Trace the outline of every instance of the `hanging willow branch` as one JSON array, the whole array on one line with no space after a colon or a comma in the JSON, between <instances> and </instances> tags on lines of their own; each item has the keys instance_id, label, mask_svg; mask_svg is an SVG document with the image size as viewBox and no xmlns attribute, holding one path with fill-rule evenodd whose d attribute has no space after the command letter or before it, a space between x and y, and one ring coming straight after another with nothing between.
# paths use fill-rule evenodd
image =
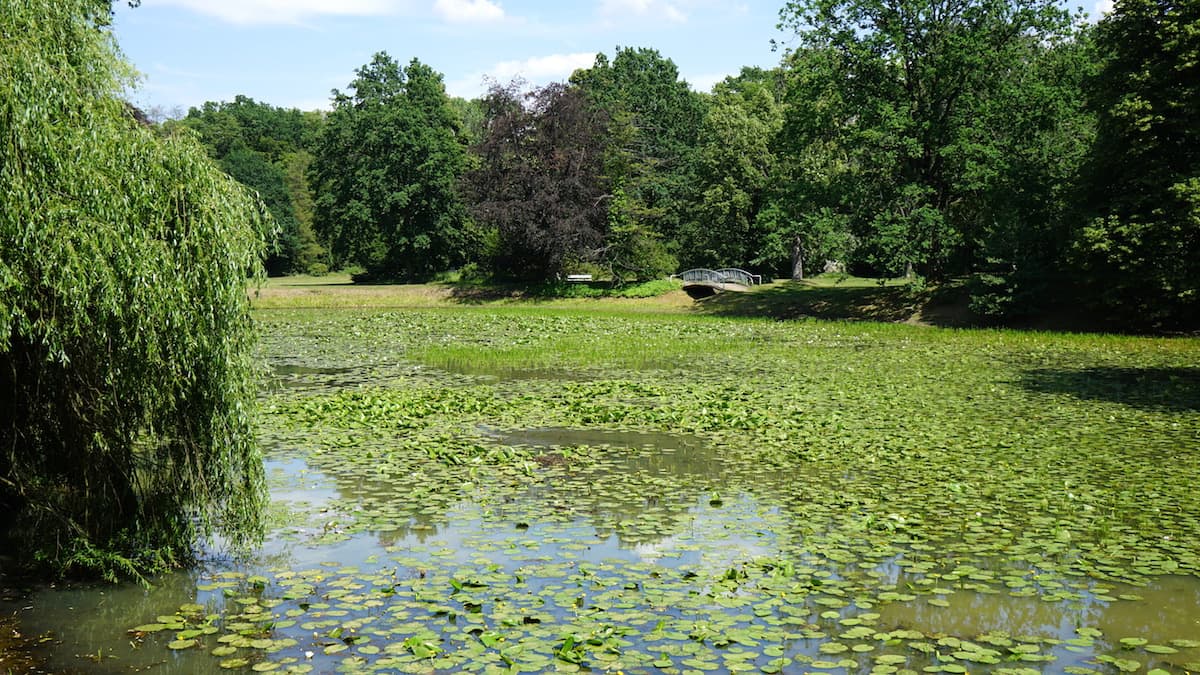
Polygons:
<instances>
[{"instance_id":1,"label":"hanging willow branch","mask_svg":"<svg viewBox=\"0 0 1200 675\"><path fill-rule=\"evenodd\" d=\"M110 32L97 25L96 0L10 0L0 14L0 513L0 547L27 563L64 568L79 565L132 571L189 558L198 538L220 532L235 541L256 537L265 493L261 462L250 428L253 405L252 331L246 292L247 274L257 274L262 251L263 207L210 163L203 150L187 138L162 137L134 120L120 99L132 71L119 57Z\"/></svg>"}]
</instances>

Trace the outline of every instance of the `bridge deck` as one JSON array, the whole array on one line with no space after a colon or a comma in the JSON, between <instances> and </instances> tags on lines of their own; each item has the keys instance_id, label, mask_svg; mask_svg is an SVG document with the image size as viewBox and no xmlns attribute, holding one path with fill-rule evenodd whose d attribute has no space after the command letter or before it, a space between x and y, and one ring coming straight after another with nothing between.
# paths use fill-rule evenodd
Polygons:
<instances>
[{"instance_id":1,"label":"bridge deck","mask_svg":"<svg viewBox=\"0 0 1200 675\"><path fill-rule=\"evenodd\" d=\"M722 291L743 292L749 290L752 285L761 284L761 277L737 268L724 268L717 270L712 270L704 268L696 268L673 276L683 281L683 289L694 297L700 297Z\"/></svg>"},{"instance_id":2,"label":"bridge deck","mask_svg":"<svg viewBox=\"0 0 1200 675\"><path fill-rule=\"evenodd\" d=\"M695 288L699 287L710 288L717 291L748 292L751 287L738 283L725 283L701 281L684 282L683 287L685 291L690 288Z\"/></svg>"}]
</instances>

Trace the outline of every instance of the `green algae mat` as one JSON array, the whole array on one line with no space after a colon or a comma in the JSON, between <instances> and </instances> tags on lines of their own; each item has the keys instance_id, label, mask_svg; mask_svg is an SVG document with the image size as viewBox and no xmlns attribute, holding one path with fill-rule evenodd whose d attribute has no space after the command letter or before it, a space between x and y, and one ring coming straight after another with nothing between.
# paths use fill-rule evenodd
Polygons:
<instances>
[{"instance_id":1,"label":"green algae mat","mask_svg":"<svg viewBox=\"0 0 1200 675\"><path fill-rule=\"evenodd\" d=\"M265 362L262 429L272 487L272 537L253 560L214 564L192 574L177 593L127 619L121 639L189 671L229 672L1032 673L1200 673L1200 341L925 329L904 326L609 315L482 309L378 312L260 311Z\"/></svg>"}]
</instances>

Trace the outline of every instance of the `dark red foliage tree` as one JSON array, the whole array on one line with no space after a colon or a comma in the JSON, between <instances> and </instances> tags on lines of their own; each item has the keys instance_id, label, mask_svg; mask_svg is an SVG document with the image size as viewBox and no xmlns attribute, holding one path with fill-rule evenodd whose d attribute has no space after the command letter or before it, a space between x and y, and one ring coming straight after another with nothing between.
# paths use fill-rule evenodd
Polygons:
<instances>
[{"instance_id":1,"label":"dark red foliage tree","mask_svg":"<svg viewBox=\"0 0 1200 675\"><path fill-rule=\"evenodd\" d=\"M555 83L523 95L515 82L506 86L493 85L485 97L486 127L482 141L474 148L479 164L467 177L468 189L473 195L475 219L496 233L496 246L491 259L496 276L533 281L552 279L572 263L594 259L602 250L607 223L609 195L603 169L607 116L588 103L584 94L576 88Z\"/></svg>"}]
</instances>

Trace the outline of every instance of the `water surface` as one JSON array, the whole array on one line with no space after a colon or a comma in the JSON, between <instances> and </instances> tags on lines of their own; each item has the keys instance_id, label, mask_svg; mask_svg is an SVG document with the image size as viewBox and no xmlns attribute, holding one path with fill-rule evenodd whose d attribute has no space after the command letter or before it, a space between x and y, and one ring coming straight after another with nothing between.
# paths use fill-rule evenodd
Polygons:
<instances>
[{"instance_id":1,"label":"water surface","mask_svg":"<svg viewBox=\"0 0 1200 675\"><path fill-rule=\"evenodd\" d=\"M30 635L53 634L44 648L51 670L66 672L370 672L898 672L1200 672L1200 502L1195 496L1200 410L1187 378L1172 380L1174 405L1143 405L1112 389L1146 377L1089 378L1095 372L1175 373L1189 357L1176 345L1141 352L1125 345L954 333L860 332L847 326L613 321L577 317L395 312L270 316L265 358L276 366L262 393L270 500L270 533L262 548L241 559L213 553L197 569L156 579L152 591L133 586L42 589L5 607ZM428 344L486 344L495 348L531 348L530 369L419 361ZM596 341L588 368L537 365L536 351L555 338ZM672 373L605 364L603 340L655 345L644 361L676 364ZM1049 365L1081 375L1031 381L1023 374ZM681 342L693 359L667 352Z\"/></svg>"}]
</instances>

